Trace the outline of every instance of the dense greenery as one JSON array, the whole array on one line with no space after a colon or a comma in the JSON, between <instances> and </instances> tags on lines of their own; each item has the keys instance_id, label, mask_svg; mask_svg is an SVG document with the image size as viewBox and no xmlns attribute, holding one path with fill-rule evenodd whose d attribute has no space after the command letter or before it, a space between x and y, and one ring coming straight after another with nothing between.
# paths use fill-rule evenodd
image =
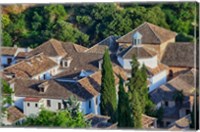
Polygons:
<instances>
[{"instance_id":1,"label":"dense greenery","mask_svg":"<svg viewBox=\"0 0 200 132\"><path fill-rule=\"evenodd\" d=\"M12 96L12 92L13 94L12 87L11 89L9 85L6 81L2 80L2 85L3 85L2 89L2 93L3 97L2 95L3 100L2 104L3 102L3 106L8 106L12 104L13 103ZM2 107L2 112L4 113L6 109L5 107Z\"/></svg>"},{"instance_id":2,"label":"dense greenery","mask_svg":"<svg viewBox=\"0 0 200 132\"><path fill-rule=\"evenodd\" d=\"M195 11L196 2L183 2L181 3L172 3L138 4L134 3L130 4L109 3L103 4L104 3L92 4L83 4L79 5L75 4L65 5L45 5L35 6L28 9L21 13L5 13L2 15L3 31L3 45L8 46L12 46L15 44L19 46L29 47L35 47L52 37L64 41L70 41L86 46L90 46L111 35L121 36L127 33L141 24L146 21L163 27L175 31L180 34L176 37L178 41L193 41L194 31L194 25L198 26L194 21L196 12L197 14L199 10Z\"/></svg>"},{"instance_id":3,"label":"dense greenery","mask_svg":"<svg viewBox=\"0 0 200 132\"><path fill-rule=\"evenodd\" d=\"M84 117L84 115L80 112L77 113L76 116L72 116L72 115L69 111L65 110L61 110L56 112L49 111L44 109L42 109L38 116L33 116L27 117L27 119L23 122L22 126L26 126L31 127L31 126L44 127L55 127L72 128L82 128L89 127L90 125L86 120Z\"/></svg>"},{"instance_id":4,"label":"dense greenery","mask_svg":"<svg viewBox=\"0 0 200 132\"><path fill-rule=\"evenodd\" d=\"M129 104L128 96L127 91L126 93L124 87L123 83L123 79L120 77L119 87L118 98L118 113L117 111L118 117L118 127L121 128L129 127L130 126L129 122L130 124L129 114L130 116Z\"/></svg>"},{"instance_id":5,"label":"dense greenery","mask_svg":"<svg viewBox=\"0 0 200 132\"><path fill-rule=\"evenodd\" d=\"M115 86L115 82L114 75L112 67L112 63L111 62L109 53L108 49L106 49L103 58L102 70L101 85L101 92L100 90L101 96L101 104L100 102L101 113L102 115L106 115L111 117L111 122L115 123L117 120L117 98Z\"/></svg>"}]
</instances>

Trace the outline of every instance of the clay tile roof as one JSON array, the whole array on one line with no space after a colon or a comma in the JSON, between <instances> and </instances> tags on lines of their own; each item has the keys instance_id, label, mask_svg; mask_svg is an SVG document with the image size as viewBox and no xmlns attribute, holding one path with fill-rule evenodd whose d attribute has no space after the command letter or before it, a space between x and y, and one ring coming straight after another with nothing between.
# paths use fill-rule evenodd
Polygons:
<instances>
[{"instance_id":1,"label":"clay tile roof","mask_svg":"<svg viewBox=\"0 0 200 132\"><path fill-rule=\"evenodd\" d=\"M17 50L17 48L15 47L1 47L1 55L5 55L14 56Z\"/></svg>"},{"instance_id":2,"label":"clay tile roof","mask_svg":"<svg viewBox=\"0 0 200 132\"><path fill-rule=\"evenodd\" d=\"M191 118L190 114L188 115L187 115L181 118L170 124L168 130L175 130L177 131L180 130L178 131L183 130L188 130L190 127Z\"/></svg>"},{"instance_id":3,"label":"clay tile roof","mask_svg":"<svg viewBox=\"0 0 200 132\"><path fill-rule=\"evenodd\" d=\"M85 118L89 121L91 121L91 124L93 128L116 128L117 127L117 123L113 124L108 122L107 121L111 118L107 116L92 114L93 113L86 115Z\"/></svg>"},{"instance_id":4,"label":"clay tile roof","mask_svg":"<svg viewBox=\"0 0 200 132\"><path fill-rule=\"evenodd\" d=\"M162 71L166 70L169 68L167 66L161 63L158 63L158 66L156 68L152 68L147 66L148 74L153 75L155 75L161 72Z\"/></svg>"},{"instance_id":5,"label":"clay tile roof","mask_svg":"<svg viewBox=\"0 0 200 132\"><path fill-rule=\"evenodd\" d=\"M148 116L144 114L142 114L142 124L143 128L148 128L148 125L152 124L155 120L158 120L156 118Z\"/></svg>"},{"instance_id":6,"label":"clay tile roof","mask_svg":"<svg viewBox=\"0 0 200 132\"><path fill-rule=\"evenodd\" d=\"M10 106L7 110L7 115L8 113L7 119L9 122L14 123L20 119L25 117L25 116L19 109L14 106Z\"/></svg>"},{"instance_id":7,"label":"clay tile roof","mask_svg":"<svg viewBox=\"0 0 200 132\"><path fill-rule=\"evenodd\" d=\"M132 43L132 37L134 33L139 32L142 36L142 43L145 44L160 44L167 41L168 40L176 37L177 34L176 33L169 30L155 25L147 22L146 22L142 24L133 30L121 37L117 40L117 42L122 43Z\"/></svg>"},{"instance_id":8,"label":"clay tile roof","mask_svg":"<svg viewBox=\"0 0 200 132\"><path fill-rule=\"evenodd\" d=\"M53 67L57 66L57 63L52 60L46 56L42 54L39 54L30 58L19 62L15 64L4 69L4 72L5 74L10 73L14 73L15 75L15 77L20 77L24 78L28 77L32 77L48 70Z\"/></svg>"},{"instance_id":9,"label":"clay tile roof","mask_svg":"<svg viewBox=\"0 0 200 132\"><path fill-rule=\"evenodd\" d=\"M77 44L73 44L74 47L77 52L83 52L89 48L87 48Z\"/></svg>"},{"instance_id":10,"label":"clay tile roof","mask_svg":"<svg viewBox=\"0 0 200 132\"><path fill-rule=\"evenodd\" d=\"M106 48L110 49L109 50L109 51L114 52L116 52L118 48L118 46L116 42L117 37L115 36L110 36L106 38L101 41L93 46L84 52L91 53L95 53L104 54Z\"/></svg>"},{"instance_id":11,"label":"clay tile roof","mask_svg":"<svg viewBox=\"0 0 200 132\"><path fill-rule=\"evenodd\" d=\"M195 44L190 43L186 42L182 43L170 43L166 48L161 60L161 62L169 66L186 67L194 67L194 59L195 53L194 55Z\"/></svg>"},{"instance_id":12,"label":"clay tile roof","mask_svg":"<svg viewBox=\"0 0 200 132\"><path fill-rule=\"evenodd\" d=\"M195 72L193 72L193 69L185 73L183 73L173 79L169 81L165 84L156 89L151 92L150 91L150 96L153 102L156 103L157 103L163 100L173 100L173 96L175 91L179 91L183 90L183 94L186 96L188 96L194 93L195 89L194 82L194 76Z\"/></svg>"},{"instance_id":13,"label":"clay tile roof","mask_svg":"<svg viewBox=\"0 0 200 132\"><path fill-rule=\"evenodd\" d=\"M35 98L31 97L27 97L23 100L29 102L38 102L42 99L40 98Z\"/></svg>"},{"instance_id":14,"label":"clay tile roof","mask_svg":"<svg viewBox=\"0 0 200 132\"><path fill-rule=\"evenodd\" d=\"M67 55L67 54L63 47L62 42L55 39L50 39L34 49L28 53L28 57L30 57L41 53L45 53L43 54L51 57L60 56L64 57L63 56Z\"/></svg>"},{"instance_id":15,"label":"clay tile roof","mask_svg":"<svg viewBox=\"0 0 200 132\"><path fill-rule=\"evenodd\" d=\"M130 46L130 47L126 49L119 53L119 56L123 57L125 59L131 59L134 54L137 58L150 58L156 56L156 53L153 51L143 46L139 46L133 47L135 46Z\"/></svg>"},{"instance_id":16,"label":"clay tile roof","mask_svg":"<svg viewBox=\"0 0 200 132\"><path fill-rule=\"evenodd\" d=\"M25 58L26 57L28 53L26 52L17 52L19 53L15 56L18 57Z\"/></svg>"}]
</instances>

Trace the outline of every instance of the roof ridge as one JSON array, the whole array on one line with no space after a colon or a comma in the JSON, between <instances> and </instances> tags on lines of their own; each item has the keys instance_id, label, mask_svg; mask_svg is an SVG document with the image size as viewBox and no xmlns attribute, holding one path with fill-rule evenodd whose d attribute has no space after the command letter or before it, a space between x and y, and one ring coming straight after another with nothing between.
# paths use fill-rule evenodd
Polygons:
<instances>
[{"instance_id":1,"label":"roof ridge","mask_svg":"<svg viewBox=\"0 0 200 132\"><path fill-rule=\"evenodd\" d=\"M148 23L146 22L143 23L134 29L127 33L122 36L115 41L118 42L118 40L122 38L128 34L135 31L139 28Z\"/></svg>"},{"instance_id":2,"label":"roof ridge","mask_svg":"<svg viewBox=\"0 0 200 132\"><path fill-rule=\"evenodd\" d=\"M162 42L160 38L153 30L151 26L153 25L154 26L156 25L149 23L147 23L148 26L157 38L159 39L160 43ZM159 28L160 28L160 27L159 26Z\"/></svg>"},{"instance_id":3,"label":"roof ridge","mask_svg":"<svg viewBox=\"0 0 200 132\"><path fill-rule=\"evenodd\" d=\"M86 52L98 45L100 45L98 43L96 44L84 51L85 52Z\"/></svg>"},{"instance_id":4,"label":"roof ridge","mask_svg":"<svg viewBox=\"0 0 200 132\"><path fill-rule=\"evenodd\" d=\"M132 48L135 48L133 46L127 47L131 49L128 49L128 51L122 56L122 59L125 55L128 54L128 52L130 52L130 51ZM131 47L131 48L130 47ZM126 50L126 49L125 50Z\"/></svg>"}]
</instances>

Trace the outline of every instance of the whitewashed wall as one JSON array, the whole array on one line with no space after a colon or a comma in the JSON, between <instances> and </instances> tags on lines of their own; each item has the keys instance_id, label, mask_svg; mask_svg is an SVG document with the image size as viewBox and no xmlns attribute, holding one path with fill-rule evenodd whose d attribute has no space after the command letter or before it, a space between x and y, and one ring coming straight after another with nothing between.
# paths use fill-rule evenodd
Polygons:
<instances>
[{"instance_id":1,"label":"whitewashed wall","mask_svg":"<svg viewBox=\"0 0 200 132\"><path fill-rule=\"evenodd\" d=\"M24 113L26 116L35 115L39 114L42 103L40 102L33 102L25 101L23 102L24 108ZM29 102L29 107L28 105ZM37 103L37 108L36 106Z\"/></svg>"},{"instance_id":2,"label":"whitewashed wall","mask_svg":"<svg viewBox=\"0 0 200 132\"><path fill-rule=\"evenodd\" d=\"M140 62L140 66L142 66L144 64L149 67L153 68L157 67L157 56L155 56L151 58L139 59L138 60L139 64ZM125 69L129 69L130 71L131 67L131 63L132 59L124 59L120 57L118 57L118 61L123 68Z\"/></svg>"},{"instance_id":3,"label":"whitewashed wall","mask_svg":"<svg viewBox=\"0 0 200 132\"><path fill-rule=\"evenodd\" d=\"M151 78L150 77L151 84L149 88L149 92L150 92L162 85L166 83L167 81L167 71L165 70L155 75Z\"/></svg>"},{"instance_id":4,"label":"whitewashed wall","mask_svg":"<svg viewBox=\"0 0 200 132\"><path fill-rule=\"evenodd\" d=\"M1 59L1 65L8 65L8 63L7 59L10 58L11 58L13 62L14 58L14 56L3 56L2 54Z\"/></svg>"}]
</instances>

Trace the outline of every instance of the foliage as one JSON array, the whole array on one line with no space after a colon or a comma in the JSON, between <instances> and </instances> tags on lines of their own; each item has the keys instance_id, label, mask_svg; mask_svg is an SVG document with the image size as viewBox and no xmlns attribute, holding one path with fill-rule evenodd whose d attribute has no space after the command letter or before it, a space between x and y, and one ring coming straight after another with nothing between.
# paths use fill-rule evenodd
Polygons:
<instances>
[{"instance_id":1,"label":"foliage","mask_svg":"<svg viewBox=\"0 0 200 132\"><path fill-rule=\"evenodd\" d=\"M2 104L3 102L3 106L7 105L11 105L13 103L12 96L13 91L11 87L9 85L5 80L2 80L2 86L3 84L2 90L3 100ZM6 107L2 107L2 109L3 113L4 113L6 109L4 108Z\"/></svg>"},{"instance_id":2,"label":"foliage","mask_svg":"<svg viewBox=\"0 0 200 132\"><path fill-rule=\"evenodd\" d=\"M123 84L123 80L120 75L119 89L118 96L118 113L117 111L118 117L118 127L122 128L129 127L129 121L130 121L129 117L130 111L128 105L129 105L128 94L125 92Z\"/></svg>"},{"instance_id":3,"label":"foliage","mask_svg":"<svg viewBox=\"0 0 200 132\"><path fill-rule=\"evenodd\" d=\"M111 35L121 36L127 33L141 24L146 21L171 30L176 32L179 34L177 38L178 41L193 41L192 38L194 35L194 21L195 13L198 13L198 11L195 12L195 8L196 4L193 2L186 2L182 3L142 4L131 4L109 3L86 4L78 5L77 4L65 5L56 4L48 5L34 6L25 10L26 11L17 14L8 12L8 13L2 15L3 29L4 35L5 37L3 45L8 46L12 46L15 44L25 47L32 46L30 47L35 47L53 37L63 41L70 41L86 46L90 46L94 44ZM10 43L9 37L13 41Z\"/></svg>"},{"instance_id":4,"label":"foliage","mask_svg":"<svg viewBox=\"0 0 200 132\"><path fill-rule=\"evenodd\" d=\"M101 81L102 79L101 88L101 104L100 102L101 114L103 115L107 115L111 117L111 122L116 122L117 108L117 102L115 84L114 75L112 67L112 64L110 58L108 49L106 49L103 57L102 72L101 70L102 74Z\"/></svg>"},{"instance_id":5,"label":"foliage","mask_svg":"<svg viewBox=\"0 0 200 132\"><path fill-rule=\"evenodd\" d=\"M178 90L174 93L173 98L177 103L182 104L184 99L183 90L179 91Z\"/></svg>"},{"instance_id":6,"label":"foliage","mask_svg":"<svg viewBox=\"0 0 200 132\"><path fill-rule=\"evenodd\" d=\"M70 112L66 110L62 110L55 112L50 111L43 109L39 114L38 116L31 116L26 119L23 123L22 126L31 127L31 126L44 127L55 127L72 128L83 128L88 127L91 125L84 119L84 115L80 112L77 113L76 116L72 116Z\"/></svg>"}]
</instances>

